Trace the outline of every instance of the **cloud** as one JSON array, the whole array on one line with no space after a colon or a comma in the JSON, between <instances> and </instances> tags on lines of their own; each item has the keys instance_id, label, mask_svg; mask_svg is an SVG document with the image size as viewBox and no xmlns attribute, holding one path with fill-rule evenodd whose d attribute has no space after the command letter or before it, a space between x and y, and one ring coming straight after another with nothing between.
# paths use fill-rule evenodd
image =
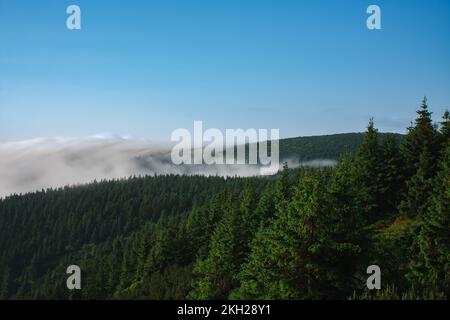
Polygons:
<instances>
[{"instance_id":1,"label":"cloud","mask_svg":"<svg viewBox=\"0 0 450 320\"><path fill-rule=\"evenodd\" d=\"M163 147L153 144L137 142L115 137L88 137L78 139L66 138L36 139L18 142L0 144L0 196L16 193L33 191L45 188L84 183L99 179L110 179L130 176L136 174L144 174L135 158L150 152L156 154L164 150Z\"/></svg>"},{"instance_id":2,"label":"cloud","mask_svg":"<svg viewBox=\"0 0 450 320\"><path fill-rule=\"evenodd\" d=\"M83 138L40 138L17 142L0 143L0 197L16 193L25 193L43 189L88 183L96 180L125 178L132 176L160 174L189 174L229 176L255 176L260 174L260 167L256 165L174 165L170 160L171 144L161 144L108 134L102 134ZM327 160L319 160L306 163L300 163L294 159L288 159L290 167L296 167L300 165L314 166L323 165L334 165Z\"/></svg>"}]
</instances>

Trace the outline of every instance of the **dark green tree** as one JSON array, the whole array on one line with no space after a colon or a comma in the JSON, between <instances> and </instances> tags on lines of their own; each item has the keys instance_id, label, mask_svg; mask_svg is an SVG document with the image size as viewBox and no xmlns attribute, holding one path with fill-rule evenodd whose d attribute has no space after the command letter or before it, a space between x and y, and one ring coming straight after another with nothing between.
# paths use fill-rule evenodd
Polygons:
<instances>
[{"instance_id":1,"label":"dark green tree","mask_svg":"<svg viewBox=\"0 0 450 320\"><path fill-rule=\"evenodd\" d=\"M431 114L428 110L427 101L424 97L420 111L417 111L418 115L414 127L410 128L402 146L402 153L404 158L406 185L406 191L400 204L399 208L400 212L411 217L423 215L425 213L432 183L431 179L433 178L436 172L440 146L440 141L438 133L435 127L432 123Z\"/></svg>"},{"instance_id":2,"label":"dark green tree","mask_svg":"<svg viewBox=\"0 0 450 320\"><path fill-rule=\"evenodd\" d=\"M353 175L354 177L354 183L358 191L355 199L358 203L359 207L365 214L367 221L373 222L383 216L382 207L381 209L382 197L386 191L386 186L383 180L383 160L382 148L379 142L378 131L374 126L373 119L370 119L363 141L357 153Z\"/></svg>"},{"instance_id":3,"label":"dark green tree","mask_svg":"<svg viewBox=\"0 0 450 320\"><path fill-rule=\"evenodd\" d=\"M361 282L361 271L364 270L364 259L363 250L367 250L369 238L366 234L369 234L366 213L357 200L359 190L359 186L354 184L354 180L353 176L357 159L347 153L343 153L327 185L327 191L324 205L325 209L324 214L325 218L323 234L324 241L322 257L325 269L326 284L322 290L327 298L332 298L341 299L350 295L355 287L358 287Z\"/></svg>"},{"instance_id":4,"label":"dark green tree","mask_svg":"<svg viewBox=\"0 0 450 320\"><path fill-rule=\"evenodd\" d=\"M382 146L382 157L381 162L382 166L381 171L381 177L384 187L380 199L380 208L383 213L391 216L396 213L396 210L399 204L401 195L404 188L404 179L402 175L402 166L403 164L399 149L397 139L393 134L386 137L386 138Z\"/></svg>"},{"instance_id":5,"label":"dark green tree","mask_svg":"<svg viewBox=\"0 0 450 320\"><path fill-rule=\"evenodd\" d=\"M412 257L411 270L409 276L413 283L420 287L437 292L444 292L449 298L450 294L450 139L447 144L447 148L445 156L441 159L440 166L441 170L434 180L434 186L426 213L422 217L422 221L420 225L419 234L415 240Z\"/></svg>"},{"instance_id":6,"label":"dark green tree","mask_svg":"<svg viewBox=\"0 0 450 320\"><path fill-rule=\"evenodd\" d=\"M443 152L441 153L445 156L446 149L448 145L447 143L450 138L450 113L447 109L444 114L440 123L441 127L440 126L440 131L442 138L442 146Z\"/></svg>"},{"instance_id":7,"label":"dark green tree","mask_svg":"<svg viewBox=\"0 0 450 320\"><path fill-rule=\"evenodd\" d=\"M240 263L242 260L242 249L239 245L239 238L240 234L239 230L241 221L240 222L239 210L236 199L229 196L223 217L215 229L211 239L211 245L208 255L205 260L198 259L194 267L194 271L198 279L194 282L193 289L189 294L189 298L194 299L223 299L227 297L229 293L236 285L234 276L239 269Z\"/></svg>"},{"instance_id":8,"label":"dark green tree","mask_svg":"<svg viewBox=\"0 0 450 320\"><path fill-rule=\"evenodd\" d=\"M308 299L330 297L331 282L337 280L329 275L329 266L335 262L335 258L345 251L358 249L347 243L338 243L329 238L330 233L335 231L329 225L327 210L325 210L325 186L323 174L305 172L299 176L298 184L292 192L292 199L285 210L278 212L271 223L266 227L262 226L253 242L249 261L244 265L238 277L242 281L239 289L232 293L231 298L248 299Z\"/></svg>"},{"instance_id":9,"label":"dark green tree","mask_svg":"<svg viewBox=\"0 0 450 320\"><path fill-rule=\"evenodd\" d=\"M0 300L3 300L8 298L9 296L9 290L11 278L10 277L10 268L8 267L6 267L2 273L2 276L0 277L1 281L0 286Z\"/></svg>"},{"instance_id":10,"label":"dark green tree","mask_svg":"<svg viewBox=\"0 0 450 320\"><path fill-rule=\"evenodd\" d=\"M418 170L421 154L428 152L431 158L428 162L433 166L426 169L426 173L429 177L434 173L437 160L438 153L436 152L439 148L439 141L437 131L432 121L432 114L428 109L427 100L425 96L421 106L417 113L417 117L413 126L408 128L408 132L401 146L401 152L404 159L404 164L405 178L408 179L412 177Z\"/></svg>"}]
</instances>

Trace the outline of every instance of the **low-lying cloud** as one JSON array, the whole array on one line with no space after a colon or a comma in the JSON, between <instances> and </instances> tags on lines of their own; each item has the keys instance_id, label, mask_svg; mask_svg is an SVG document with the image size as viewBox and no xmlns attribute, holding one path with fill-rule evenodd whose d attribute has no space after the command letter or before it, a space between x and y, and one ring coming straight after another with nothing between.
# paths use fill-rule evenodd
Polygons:
<instances>
[{"instance_id":1,"label":"low-lying cloud","mask_svg":"<svg viewBox=\"0 0 450 320\"><path fill-rule=\"evenodd\" d=\"M133 140L121 137L107 136L94 136L85 138L42 138L18 142L0 143L0 198L15 193L25 193L48 188L87 183L96 180L125 178L132 176L162 174L191 174L229 176L255 176L260 174L260 167L256 165L184 165L178 166L173 164L170 157L171 145ZM290 159L288 161L290 167L296 167L300 165L314 166L333 165L334 161L326 160L319 160L303 163Z\"/></svg>"}]
</instances>

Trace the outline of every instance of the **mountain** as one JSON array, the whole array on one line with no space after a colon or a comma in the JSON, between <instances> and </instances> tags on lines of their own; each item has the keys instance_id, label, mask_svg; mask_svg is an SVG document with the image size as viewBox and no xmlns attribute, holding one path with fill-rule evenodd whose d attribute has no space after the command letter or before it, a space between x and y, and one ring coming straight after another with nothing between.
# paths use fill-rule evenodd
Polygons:
<instances>
[{"instance_id":1,"label":"mountain","mask_svg":"<svg viewBox=\"0 0 450 320\"><path fill-rule=\"evenodd\" d=\"M171 160L171 146L167 144L159 144L142 140L136 140L109 134L104 134L81 138L70 138L36 139L19 142L0 143L0 197L15 193L22 193L54 187L61 187L67 185L85 184L96 180L106 180L137 176L160 174L190 174L232 176L252 176L260 174L260 165L221 165L217 166L205 165L174 165ZM350 133L323 136L303 137L284 139L280 140L280 162L287 162L292 169L301 165L312 166L334 165L340 154L346 147L351 151L355 151L363 139L363 133ZM381 134L382 138L389 134Z\"/></svg>"},{"instance_id":2,"label":"mountain","mask_svg":"<svg viewBox=\"0 0 450 320\"><path fill-rule=\"evenodd\" d=\"M194 268L197 259L208 252L209 244L222 227L220 222L232 212L244 214L246 206L257 214L258 221L269 221L275 210L280 185L285 179L281 173L274 179L255 177L188 176L170 174L105 181L8 197L0 202L0 298L60 298L133 298L176 299L186 298L191 290ZM281 159L303 163L316 159L336 160L344 149L355 151L362 142L365 135L360 133L351 133L324 136L284 139L280 141ZM83 273L83 291L66 291L64 279L68 265L79 265ZM67 145L60 138L57 150L67 160L67 155L72 155L72 167L77 160L88 166L75 150L87 150L99 160L97 147L100 142L82 144L83 149L71 149L67 154ZM102 144L100 149L117 150L118 146L108 139L108 146ZM27 143L27 147L34 144L47 147L53 143L39 140ZM121 139L119 151L129 150ZM380 134L380 141L386 138L388 134ZM80 141L69 143L79 147ZM141 153L145 149L140 144L138 149ZM331 173L333 168L320 169ZM9 145L9 151L18 146ZM251 187L251 193L247 193L247 187ZM260 224L253 221L255 228ZM44 148L47 156L49 149Z\"/></svg>"},{"instance_id":3,"label":"mountain","mask_svg":"<svg viewBox=\"0 0 450 320\"><path fill-rule=\"evenodd\" d=\"M348 148L348 151L355 152L363 141L364 137L364 133L341 133L343 134L338 134L314 136L289 138L280 140L280 154L281 159L297 159L301 162L319 159L337 160L344 149ZM379 133L380 140L384 140L389 136L393 136L400 142L404 136L400 134L390 133Z\"/></svg>"}]
</instances>

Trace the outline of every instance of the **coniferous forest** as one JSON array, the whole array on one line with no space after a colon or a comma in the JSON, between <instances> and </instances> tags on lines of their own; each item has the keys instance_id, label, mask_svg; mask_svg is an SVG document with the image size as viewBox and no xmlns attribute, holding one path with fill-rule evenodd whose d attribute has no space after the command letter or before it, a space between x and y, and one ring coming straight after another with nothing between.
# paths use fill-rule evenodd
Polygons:
<instances>
[{"instance_id":1,"label":"coniferous forest","mask_svg":"<svg viewBox=\"0 0 450 320\"><path fill-rule=\"evenodd\" d=\"M370 121L359 148L342 150L337 166L314 168L284 168L277 176L244 178L164 175L95 182L88 185L45 190L23 195L12 195L0 201L0 299L446 299L450 298L450 160L449 112L433 119L425 98L415 120L401 141L397 135L380 136L374 121ZM82 290L68 290L66 286L68 265L79 265L82 273ZM381 290L367 290L367 267L377 264L381 270Z\"/></svg>"}]
</instances>

